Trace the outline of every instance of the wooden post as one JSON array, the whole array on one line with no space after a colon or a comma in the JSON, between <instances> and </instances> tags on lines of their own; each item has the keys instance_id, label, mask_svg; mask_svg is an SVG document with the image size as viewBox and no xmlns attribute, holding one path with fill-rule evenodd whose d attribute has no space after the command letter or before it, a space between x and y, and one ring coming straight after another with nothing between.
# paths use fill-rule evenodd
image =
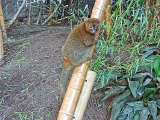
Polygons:
<instances>
[{"instance_id":1,"label":"wooden post","mask_svg":"<svg viewBox=\"0 0 160 120\"><path fill-rule=\"evenodd\" d=\"M28 25L31 25L32 23L32 4L31 0L30 0L29 7L29 12L28 21Z\"/></svg>"},{"instance_id":2,"label":"wooden post","mask_svg":"<svg viewBox=\"0 0 160 120\"><path fill-rule=\"evenodd\" d=\"M80 66L75 67L73 73L65 95L63 101L62 105L59 112L57 120L72 120L79 97L81 92L82 88L88 69L90 62L91 61L87 61ZM104 17L106 7L107 3L107 0L96 0L92 11L91 18L97 18L102 21L102 20ZM91 58L94 50L95 45L91 48L90 56ZM97 39L99 35L99 30L96 35L96 39Z\"/></svg>"},{"instance_id":3,"label":"wooden post","mask_svg":"<svg viewBox=\"0 0 160 120\"><path fill-rule=\"evenodd\" d=\"M4 53L3 42L2 31L0 27L0 65L1 67L4 63Z\"/></svg>"},{"instance_id":4,"label":"wooden post","mask_svg":"<svg viewBox=\"0 0 160 120\"><path fill-rule=\"evenodd\" d=\"M40 19L41 19L42 7L43 4L41 0L40 2L40 5L38 18L36 24L39 24Z\"/></svg>"},{"instance_id":5,"label":"wooden post","mask_svg":"<svg viewBox=\"0 0 160 120\"><path fill-rule=\"evenodd\" d=\"M3 39L7 39L6 29L4 19L3 13L1 0L0 1L0 25L2 33Z\"/></svg>"},{"instance_id":6,"label":"wooden post","mask_svg":"<svg viewBox=\"0 0 160 120\"><path fill-rule=\"evenodd\" d=\"M107 26L106 27L106 35L109 36L109 34L111 26L111 22L110 18L111 14L111 0L108 0L107 2L106 13L106 17L105 21Z\"/></svg>"},{"instance_id":7,"label":"wooden post","mask_svg":"<svg viewBox=\"0 0 160 120\"><path fill-rule=\"evenodd\" d=\"M52 2L50 1L49 13L49 17L53 12L53 9ZM52 20L53 17L53 15L49 20L48 25L51 25L52 23L53 18Z\"/></svg>"},{"instance_id":8,"label":"wooden post","mask_svg":"<svg viewBox=\"0 0 160 120\"><path fill-rule=\"evenodd\" d=\"M0 65L1 67L4 63L4 53L3 42L3 38L6 39L7 39L6 31L5 26L3 13L2 8L1 0L0 1Z\"/></svg>"}]
</instances>

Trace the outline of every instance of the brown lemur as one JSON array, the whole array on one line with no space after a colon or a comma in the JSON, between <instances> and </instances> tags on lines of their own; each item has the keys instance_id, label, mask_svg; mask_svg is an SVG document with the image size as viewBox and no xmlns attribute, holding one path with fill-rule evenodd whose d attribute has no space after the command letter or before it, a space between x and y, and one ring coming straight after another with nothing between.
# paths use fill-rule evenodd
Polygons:
<instances>
[{"instance_id":1,"label":"brown lemur","mask_svg":"<svg viewBox=\"0 0 160 120\"><path fill-rule=\"evenodd\" d=\"M73 29L70 33L63 47L62 48L62 56L64 61L63 66L62 72L60 78L58 86L58 106L59 108L61 104L66 91L67 86L69 82L70 76L71 78L71 73L73 72L73 68L80 65L86 61L92 59L89 57L90 53L91 46L97 43L97 40L95 40L95 35L96 33L99 29L100 20L96 18L88 18L86 21L80 24Z\"/></svg>"}]
</instances>

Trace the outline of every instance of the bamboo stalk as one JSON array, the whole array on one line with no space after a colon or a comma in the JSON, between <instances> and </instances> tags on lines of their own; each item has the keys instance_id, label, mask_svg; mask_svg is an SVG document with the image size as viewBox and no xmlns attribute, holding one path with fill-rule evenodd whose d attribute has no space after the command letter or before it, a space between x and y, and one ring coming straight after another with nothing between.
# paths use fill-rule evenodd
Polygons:
<instances>
[{"instance_id":1,"label":"bamboo stalk","mask_svg":"<svg viewBox=\"0 0 160 120\"><path fill-rule=\"evenodd\" d=\"M31 25L32 23L32 4L30 0L29 9L29 13L28 20L28 24Z\"/></svg>"},{"instance_id":2,"label":"bamboo stalk","mask_svg":"<svg viewBox=\"0 0 160 120\"><path fill-rule=\"evenodd\" d=\"M111 22L110 18L111 12L111 0L108 0L107 3L106 16L106 17L105 21L107 25L106 28L106 35L109 36L109 34L111 26Z\"/></svg>"},{"instance_id":3,"label":"bamboo stalk","mask_svg":"<svg viewBox=\"0 0 160 120\"><path fill-rule=\"evenodd\" d=\"M40 19L41 19L42 7L43 4L41 0L40 2L40 5L38 18L36 24L39 24Z\"/></svg>"},{"instance_id":4,"label":"bamboo stalk","mask_svg":"<svg viewBox=\"0 0 160 120\"><path fill-rule=\"evenodd\" d=\"M53 12L53 9L52 2L50 1L49 13L49 17ZM49 20L48 25L51 25L52 23L53 18L52 20L53 17L53 15Z\"/></svg>"},{"instance_id":5,"label":"bamboo stalk","mask_svg":"<svg viewBox=\"0 0 160 120\"><path fill-rule=\"evenodd\" d=\"M89 99L92 89L96 76L96 73L92 71L89 70L87 73L86 77L86 81L84 83L80 97L75 111L74 116L75 118L72 120L82 120L83 118L84 113Z\"/></svg>"},{"instance_id":6,"label":"bamboo stalk","mask_svg":"<svg viewBox=\"0 0 160 120\"><path fill-rule=\"evenodd\" d=\"M3 39L7 39L6 29L5 25L3 12L2 8L2 4L0 0L0 25L2 33Z\"/></svg>"},{"instance_id":7,"label":"bamboo stalk","mask_svg":"<svg viewBox=\"0 0 160 120\"><path fill-rule=\"evenodd\" d=\"M0 65L1 67L4 63L4 53L3 42L2 31L0 27Z\"/></svg>"},{"instance_id":8,"label":"bamboo stalk","mask_svg":"<svg viewBox=\"0 0 160 120\"><path fill-rule=\"evenodd\" d=\"M64 98L63 101L62 105L59 112L57 120L71 120L73 119L73 115L75 111L76 106L81 92L82 88L86 75L90 62L91 61L87 61L80 66L75 67L68 87ZM92 11L91 18L97 18L101 20L101 22L104 17L107 0L96 0ZM91 58L94 50L95 45L94 45L91 50L90 54ZM96 39L97 39L99 35L99 30L96 35Z\"/></svg>"}]
</instances>

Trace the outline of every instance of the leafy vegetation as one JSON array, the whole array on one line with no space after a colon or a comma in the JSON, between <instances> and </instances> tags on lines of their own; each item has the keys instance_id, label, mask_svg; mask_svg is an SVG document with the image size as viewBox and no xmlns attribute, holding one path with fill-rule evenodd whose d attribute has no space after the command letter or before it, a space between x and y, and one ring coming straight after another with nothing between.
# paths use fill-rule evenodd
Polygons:
<instances>
[{"instance_id":1,"label":"leafy vegetation","mask_svg":"<svg viewBox=\"0 0 160 120\"><path fill-rule=\"evenodd\" d=\"M102 33L97 47L97 59L92 61L90 69L95 70L98 74L98 79L96 91L105 91L105 97L100 101L99 106L100 106L110 97L114 98L110 107L112 110L111 116L111 120L146 120L151 119L158 120L160 116L158 111L160 108L159 100L160 101L160 64L160 27L157 21L156 17L151 18L154 20L149 21L148 14L153 12L153 9L146 10L143 0L139 1L130 0L126 7L122 5L121 1L117 1L115 9L111 16L112 24L110 31L110 36L104 37L105 30L102 29ZM102 28L108 26L103 23ZM157 13L156 9L154 9L155 13Z\"/></svg>"},{"instance_id":2,"label":"leafy vegetation","mask_svg":"<svg viewBox=\"0 0 160 120\"><path fill-rule=\"evenodd\" d=\"M152 55L155 53L160 54L160 49L157 47L149 47L145 49L141 55L144 56L148 57L144 63L140 65L139 69L137 70L133 70L134 74L131 75L127 74L117 74L118 71L106 72L105 73L106 76L113 76L108 78L113 80L115 81L110 82L110 86L112 86L111 88L107 90L105 95L103 99L100 101L99 105L101 105L105 102L107 98L113 95L116 95L111 106L112 108L111 120L116 120L118 117L118 120L123 120L127 119L132 120L133 119L147 120L151 115L155 120L157 116L157 112L160 107L160 78L159 72L160 70L159 63L160 65L160 59L159 55ZM145 113L145 117L144 119L144 115Z\"/></svg>"}]
</instances>

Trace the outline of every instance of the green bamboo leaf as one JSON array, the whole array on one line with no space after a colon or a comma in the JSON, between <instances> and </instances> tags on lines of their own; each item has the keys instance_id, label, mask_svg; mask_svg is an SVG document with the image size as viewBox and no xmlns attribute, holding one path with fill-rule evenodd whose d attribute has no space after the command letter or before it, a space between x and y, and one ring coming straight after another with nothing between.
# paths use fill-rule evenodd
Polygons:
<instances>
[{"instance_id":1,"label":"green bamboo leaf","mask_svg":"<svg viewBox=\"0 0 160 120\"><path fill-rule=\"evenodd\" d=\"M142 101L134 101L136 102L132 102L126 103L129 105L133 107L134 108L134 112L139 111L137 110L141 110L145 107L144 106Z\"/></svg>"},{"instance_id":2,"label":"green bamboo leaf","mask_svg":"<svg viewBox=\"0 0 160 120\"><path fill-rule=\"evenodd\" d=\"M153 116L154 119L156 119L157 113L157 106L156 101L148 101L148 107L150 111L152 116Z\"/></svg>"},{"instance_id":3,"label":"green bamboo leaf","mask_svg":"<svg viewBox=\"0 0 160 120\"><path fill-rule=\"evenodd\" d=\"M143 111L140 111L140 119L138 120L147 120L148 118L149 113L150 115L149 109L146 107L141 110Z\"/></svg>"},{"instance_id":4,"label":"green bamboo leaf","mask_svg":"<svg viewBox=\"0 0 160 120\"><path fill-rule=\"evenodd\" d=\"M139 81L129 81L129 86L132 93L134 97L135 99L137 95L137 91L139 87Z\"/></svg>"},{"instance_id":5,"label":"green bamboo leaf","mask_svg":"<svg viewBox=\"0 0 160 120\"><path fill-rule=\"evenodd\" d=\"M122 76L124 74L122 74L115 70L111 70L113 71L108 71L104 72L104 77L108 79L109 80L116 79Z\"/></svg>"},{"instance_id":6,"label":"green bamboo leaf","mask_svg":"<svg viewBox=\"0 0 160 120\"><path fill-rule=\"evenodd\" d=\"M160 55L157 55L154 61L153 67L156 75L158 77L160 77Z\"/></svg>"},{"instance_id":7,"label":"green bamboo leaf","mask_svg":"<svg viewBox=\"0 0 160 120\"><path fill-rule=\"evenodd\" d=\"M107 98L111 95L117 94L125 90L126 86L113 86L112 88L108 90L104 97L100 102L98 105L99 106L100 106L105 102Z\"/></svg>"}]
</instances>

